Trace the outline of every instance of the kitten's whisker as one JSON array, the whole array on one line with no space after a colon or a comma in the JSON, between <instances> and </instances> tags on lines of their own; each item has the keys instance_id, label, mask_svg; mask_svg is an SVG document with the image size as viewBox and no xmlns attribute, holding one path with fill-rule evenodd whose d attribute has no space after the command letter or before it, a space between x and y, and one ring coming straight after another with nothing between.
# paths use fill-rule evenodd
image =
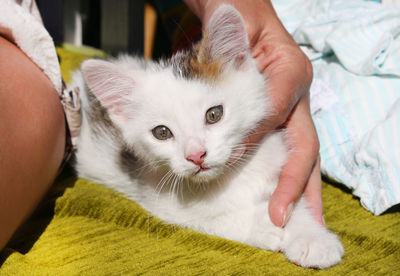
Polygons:
<instances>
[{"instance_id":1,"label":"kitten's whisker","mask_svg":"<svg viewBox=\"0 0 400 276\"><path fill-rule=\"evenodd\" d=\"M178 184L180 188L180 192L181 200L185 199L184 198L184 190L183 192L184 186L182 182L182 176L179 176L177 180L178 182Z\"/></svg>"},{"instance_id":2,"label":"kitten's whisker","mask_svg":"<svg viewBox=\"0 0 400 276\"><path fill-rule=\"evenodd\" d=\"M172 201L173 198L174 193L175 195L175 180L177 176L175 175L174 174L170 183L169 196Z\"/></svg>"},{"instance_id":3,"label":"kitten's whisker","mask_svg":"<svg viewBox=\"0 0 400 276\"><path fill-rule=\"evenodd\" d=\"M237 145L233 147L233 150L247 150L245 151L253 150L257 150L259 147L259 145L243 145L239 144L241 145Z\"/></svg>"},{"instance_id":4,"label":"kitten's whisker","mask_svg":"<svg viewBox=\"0 0 400 276\"><path fill-rule=\"evenodd\" d=\"M162 188L165 183L165 179L169 177L170 171L167 172L167 173L163 175L163 176L160 180L156 186L155 190L157 191L157 190L160 192ZM160 190L158 190L159 185L160 186Z\"/></svg>"},{"instance_id":5,"label":"kitten's whisker","mask_svg":"<svg viewBox=\"0 0 400 276\"><path fill-rule=\"evenodd\" d=\"M163 188L169 181L173 175L173 174L172 170L169 170L161 179L157 185L155 189L157 194L160 195Z\"/></svg>"},{"instance_id":6,"label":"kitten's whisker","mask_svg":"<svg viewBox=\"0 0 400 276\"><path fill-rule=\"evenodd\" d=\"M180 24L173 19L172 21L176 24L177 28L180 30L187 41L187 42L192 43L193 41L193 40L189 38L185 31Z\"/></svg>"},{"instance_id":7,"label":"kitten's whisker","mask_svg":"<svg viewBox=\"0 0 400 276\"><path fill-rule=\"evenodd\" d=\"M137 168L135 168L129 171L129 172L133 173L137 173L138 176L140 176L144 173L146 172L150 172L156 170L157 167L160 167L160 165L167 164L167 160L156 160L158 161L149 162L142 166Z\"/></svg>"},{"instance_id":8,"label":"kitten's whisker","mask_svg":"<svg viewBox=\"0 0 400 276\"><path fill-rule=\"evenodd\" d=\"M175 194L176 196L178 195L177 192L177 179L179 176L175 174L174 175L172 180L172 184L170 190L170 197L172 200L172 198Z\"/></svg>"},{"instance_id":9,"label":"kitten's whisker","mask_svg":"<svg viewBox=\"0 0 400 276\"><path fill-rule=\"evenodd\" d=\"M173 181L174 189L174 194L175 194L177 199L179 200L180 192L180 186L178 180L179 176L177 174L175 178L174 176L174 183Z\"/></svg>"},{"instance_id":10,"label":"kitten's whisker","mask_svg":"<svg viewBox=\"0 0 400 276\"><path fill-rule=\"evenodd\" d=\"M224 165L224 168L226 168L230 170L232 172L236 173L240 173L239 168L240 167L247 164L248 161L247 158L240 157L232 163L228 163Z\"/></svg>"},{"instance_id":11,"label":"kitten's whisker","mask_svg":"<svg viewBox=\"0 0 400 276\"><path fill-rule=\"evenodd\" d=\"M146 168L149 167L156 169L153 167L163 166L161 165L166 165L168 164L168 160L166 159L162 159L160 160L149 162L145 165L143 165L140 169Z\"/></svg>"},{"instance_id":12,"label":"kitten's whisker","mask_svg":"<svg viewBox=\"0 0 400 276\"><path fill-rule=\"evenodd\" d=\"M245 147L252 146L259 146L263 143L240 143L236 145L238 145L247 146Z\"/></svg>"},{"instance_id":13,"label":"kitten's whisker","mask_svg":"<svg viewBox=\"0 0 400 276\"><path fill-rule=\"evenodd\" d=\"M179 199L179 196L182 200L183 198L183 191L182 189L183 185L181 185L181 180L180 182L181 176L179 175L177 175L174 181L175 181L174 185L176 186L176 192L175 192L178 199Z\"/></svg>"}]
</instances>

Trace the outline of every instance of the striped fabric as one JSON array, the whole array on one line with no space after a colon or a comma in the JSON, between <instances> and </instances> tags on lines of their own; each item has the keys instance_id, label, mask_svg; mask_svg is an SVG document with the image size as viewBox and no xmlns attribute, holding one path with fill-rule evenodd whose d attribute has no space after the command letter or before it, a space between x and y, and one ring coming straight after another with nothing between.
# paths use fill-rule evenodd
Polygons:
<instances>
[{"instance_id":1,"label":"striped fabric","mask_svg":"<svg viewBox=\"0 0 400 276\"><path fill-rule=\"evenodd\" d=\"M277 0L273 2L279 16L298 44L302 45L313 64L314 72L314 80L311 90L311 107L321 144L321 165L323 173L334 180L344 184L353 190L354 195L359 197L363 206L376 215L381 214L390 207L400 203L400 9L383 5L374 1L350 0Z\"/></svg>"}]
</instances>

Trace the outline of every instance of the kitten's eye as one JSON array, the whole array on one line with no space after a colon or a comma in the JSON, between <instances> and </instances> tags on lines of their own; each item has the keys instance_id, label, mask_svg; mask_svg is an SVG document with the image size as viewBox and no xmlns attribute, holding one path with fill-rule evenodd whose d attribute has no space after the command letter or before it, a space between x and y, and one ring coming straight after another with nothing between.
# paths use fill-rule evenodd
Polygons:
<instances>
[{"instance_id":1,"label":"kitten's eye","mask_svg":"<svg viewBox=\"0 0 400 276\"><path fill-rule=\"evenodd\" d=\"M160 125L160 126L155 127L152 131L154 137L160 140L165 140L169 139L173 137L173 135L169 128L165 127L167 126Z\"/></svg>"},{"instance_id":2,"label":"kitten's eye","mask_svg":"<svg viewBox=\"0 0 400 276\"><path fill-rule=\"evenodd\" d=\"M218 122L222 117L223 113L223 109L222 105L217 105L219 106L211 107L206 113L206 122L209 124L213 124Z\"/></svg>"}]
</instances>

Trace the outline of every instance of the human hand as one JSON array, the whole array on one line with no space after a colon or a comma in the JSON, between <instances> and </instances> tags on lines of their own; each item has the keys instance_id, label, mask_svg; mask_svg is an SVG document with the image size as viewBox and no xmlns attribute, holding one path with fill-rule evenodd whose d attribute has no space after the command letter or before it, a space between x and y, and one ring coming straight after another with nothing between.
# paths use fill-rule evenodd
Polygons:
<instances>
[{"instance_id":1,"label":"human hand","mask_svg":"<svg viewBox=\"0 0 400 276\"><path fill-rule=\"evenodd\" d=\"M324 225L322 213L321 182L319 160L319 143L316 131L311 116L309 106L309 89L312 79L312 67L310 62L297 45L278 19L270 1L256 0L249 4L244 1L236 0L221 0L217 1L199 0L187 0L185 1L199 17L205 26L216 8L223 2L232 4L242 15L245 21L253 56L257 61L259 70L267 80L266 88L273 103L274 111L272 115L268 117L248 139L247 144L253 144L259 142L266 134L280 126L285 126L287 133L287 139L291 149L287 163L283 168L280 176L279 183L269 202L269 214L272 221L275 225L283 227L287 222L294 204L303 193L309 203L313 215L320 224Z\"/></svg>"},{"instance_id":2,"label":"human hand","mask_svg":"<svg viewBox=\"0 0 400 276\"><path fill-rule=\"evenodd\" d=\"M269 214L272 221L275 225L283 227L287 222L294 204L303 193L309 203L314 217L320 224L324 225L321 191L321 183L319 157L319 143L316 131L311 116L309 106L309 89L312 79L312 68L308 59L302 52L280 23L279 25L274 25L273 31L269 31L267 27L257 26L259 30L251 32L256 35L251 38L253 55L258 62L258 68L265 76L268 81L266 89L270 91L275 108L275 114L263 123L256 132L262 133L249 138L249 143L255 143L262 139L263 135L282 124L286 127L287 137L291 150L287 163L283 168L280 176L279 183L269 202Z\"/></svg>"}]
</instances>

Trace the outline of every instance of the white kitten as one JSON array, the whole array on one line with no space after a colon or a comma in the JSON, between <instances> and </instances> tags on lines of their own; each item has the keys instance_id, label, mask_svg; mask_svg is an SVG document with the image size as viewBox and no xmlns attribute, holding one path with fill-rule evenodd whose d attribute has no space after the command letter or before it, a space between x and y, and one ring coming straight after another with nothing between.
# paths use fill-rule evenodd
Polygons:
<instances>
[{"instance_id":1,"label":"white kitten","mask_svg":"<svg viewBox=\"0 0 400 276\"><path fill-rule=\"evenodd\" d=\"M83 63L81 72L75 74L73 83L81 88L82 114L83 118L76 156L76 166L79 176L97 181L125 194L155 215L168 222L266 249L283 252L289 260L305 267L326 268L340 262L344 249L336 236L321 226L312 217L303 198L297 203L285 228L273 226L268 215L268 201L277 184L281 168L286 161L288 150L281 131L268 135L262 142L247 149L241 142L272 109L265 94L265 80L257 70L255 62L250 53L246 29L241 16L231 5L221 5L213 15L201 42L188 51L178 53L167 61L156 63L125 56L110 61L90 60Z\"/></svg>"}]
</instances>

